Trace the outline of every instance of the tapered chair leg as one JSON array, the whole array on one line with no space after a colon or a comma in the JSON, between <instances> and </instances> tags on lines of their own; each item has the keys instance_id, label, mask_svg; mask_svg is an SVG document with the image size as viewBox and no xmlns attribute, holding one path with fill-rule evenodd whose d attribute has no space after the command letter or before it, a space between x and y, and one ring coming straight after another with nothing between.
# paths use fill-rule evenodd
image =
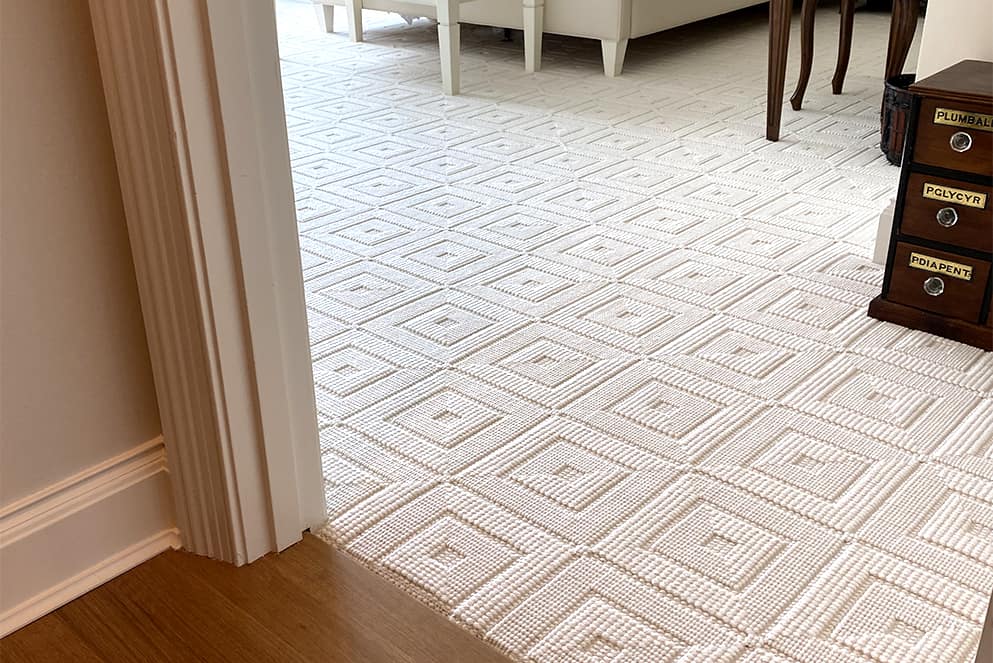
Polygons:
<instances>
[{"instance_id":1,"label":"tapered chair leg","mask_svg":"<svg viewBox=\"0 0 993 663\"><path fill-rule=\"evenodd\" d=\"M458 95L460 91L460 45L459 0L437 0L437 11L442 83L443 92L447 95Z\"/></svg>"},{"instance_id":2,"label":"tapered chair leg","mask_svg":"<svg viewBox=\"0 0 993 663\"><path fill-rule=\"evenodd\" d=\"M523 0L523 15L525 59L525 72L532 73L540 70L541 66L544 8L544 0Z\"/></svg>"},{"instance_id":3,"label":"tapered chair leg","mask_svg":"<svg viewBox=\"0 0 993 663\"><path fill-rule=\"evenodd\" d=\"M832 79L832 93L837 95L842 93L845 79L850 59L853 31L854 7L855 0L841 0L841 11L838 58L834 75Z\"/></svg>"},{"instance_id":4,"label":"tapered chair leg","mask_svg":"<svg viewBox=\"0 0 993 663\"><path fill-rule=\"evenodd\" d=\"M349 32L350 37L353 42L359 42L363 41L362 4L362 0L347 0L345 5Z\"/></svg>"},{"instance_id":5,"label":"tapered chair leg","mask_svg":"<svg viewBox=\"0 0 993 663\"><path fill-rule=\"evenodd\" d=\"M769 37L766 136L767 140L778 141L780 136L783 97L792 8L792 0L771 0L769 6Z\"/></svg>"},{"instance_id":6,"label":"tapered chair leg","mask_svg":"<svg viewBox=\"0 0 993 663\"><path fill-rule=\"evenodd\" d=\"M794 110L801 110L803 99L808 85L812 67L815 17L817 5L817 0L803 0L801 18L801 64L800 73L796 88L790 100L791 105Z\"/></svg>"},{"instance_id":7,"label":"tapered chair leg","mask_svg":"<svg viewBox=\"0 0 993 663\"><path fill-rule=\"evenodd\" d=\"M601 40L604 74L609 77L615 77L621 74L628 44L629 39L622 39L618 40Z\"/></svg>"},{"instance_id":8,"label":"tapered chair leg","mask_svg":"<svg viewBox=\"0 0 993 663\"><path fill-rule=\"evenodd\" d=\"M328 33L334 33L334 6L330 4L326 4L322 2L316 1L314 3L314 8L319 22L323 30Z\"/></svg>"}]
</instances>

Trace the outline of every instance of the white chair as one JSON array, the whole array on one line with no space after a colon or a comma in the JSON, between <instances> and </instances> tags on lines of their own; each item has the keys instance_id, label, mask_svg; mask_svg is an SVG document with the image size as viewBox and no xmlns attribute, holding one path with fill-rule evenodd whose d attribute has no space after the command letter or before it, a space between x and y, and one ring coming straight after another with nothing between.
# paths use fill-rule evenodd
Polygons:
<instances>
[{"instance_id":1,"label":"white chair","mask_svg":"<svg viewBox=\"0 0 993 663\"><path fill-rule=\"evenodd\" d=\"M343 6L346 11L349 35L354 42L363 41L362 12L363 8L434 18L438 21L439 43L443 92L449 95L459 95L460 81L460 5L469 2L476 2L470 13L470 22L497 27L524 29L525 39L525 70L530 73L540 69L541 40L543 24L544 0L313 0L318 17L327 32L334 32L334 6Z\"/></svg>"}]
</instances>

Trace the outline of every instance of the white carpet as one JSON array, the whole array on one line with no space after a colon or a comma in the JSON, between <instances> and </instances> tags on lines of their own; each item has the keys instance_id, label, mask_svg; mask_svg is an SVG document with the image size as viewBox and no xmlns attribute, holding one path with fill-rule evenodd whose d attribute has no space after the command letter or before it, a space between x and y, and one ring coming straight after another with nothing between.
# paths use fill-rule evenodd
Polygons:
<instances>
[{"instance_id":1,"label":"white carpet","mask_svg":"<svg viewBox=\"0 0 993 663\"><path fill-rule=\"evenodd\" d=\"M876 220L896 189L897 172L878 152L878 109L888 16L858 13L852 67L843 97L828 92L838 30L835 10L820 13L815 69L805 111L784 111L784 140L774 145L763 140L767 25L763 8L631 43L624 77L604 79L596 42L547 36L544 71L526 76L520 40L505 44L496 30L464 29L464 97L442 98L433 24L367 14L368 42L320 33L308 2L279 6L283 68L316 377L329 514L325 537L521 661L722 661L972 661L993 580L993 359L978 350L866 318L867 302L880 291L881 269L869 261Z\"/></svg>"}]
</instances>

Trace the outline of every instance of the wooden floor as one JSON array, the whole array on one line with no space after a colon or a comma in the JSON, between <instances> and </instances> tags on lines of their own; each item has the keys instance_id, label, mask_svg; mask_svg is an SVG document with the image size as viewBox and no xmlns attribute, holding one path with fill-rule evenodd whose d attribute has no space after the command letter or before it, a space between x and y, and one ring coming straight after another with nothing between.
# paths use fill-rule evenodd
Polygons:
<instances>
[{"instance_id":1,"label":"wooden floor","mask_svg":"<svg viewBox=\"0 0 993 663\"><path fill-rule=\"evenodd\" d=\"M375 663L506 663L509 659L379 577L308 534L301 543L278 555L271 555L248 566L237 568L181 552L166 552L1 640L0 659L3 663L67 661L86 663L96 661L239 661L305 661Z\"/></svg>"}]
</instances>

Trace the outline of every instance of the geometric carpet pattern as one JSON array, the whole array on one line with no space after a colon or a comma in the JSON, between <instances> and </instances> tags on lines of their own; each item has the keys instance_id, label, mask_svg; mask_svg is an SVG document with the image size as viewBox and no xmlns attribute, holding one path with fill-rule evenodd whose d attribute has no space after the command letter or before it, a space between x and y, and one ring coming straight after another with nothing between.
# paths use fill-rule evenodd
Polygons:
<instances>
[{"instance_id":1,"label":"geometric carpet pattern","mask_svg":"<svg viewBox=\"0 0 993 663\"><path fill-rule=\"evenodd\" d=\"M878 114L888 15L860 13L845 95L830 95L838 15L830 8L819 15L814 72L804 111L785 110L782 141L764 141L766 9L757 8L631 42L623 77L603 77L597 42L547 35L543 71L525 74L521 40L488 28L463 27L463 96L442 97L434 24L367 11L365 44L319 30L309 3L281 2L278 8L283 76L313 356L329 521L320 535L517 660L542 662L837 662L972 661L993 583L993 357L972 348L866 317L867 304L879 292L883 270L869 260L878 216L896 191L898 171L878 152Z\"/></svg>"}]
</instances>

